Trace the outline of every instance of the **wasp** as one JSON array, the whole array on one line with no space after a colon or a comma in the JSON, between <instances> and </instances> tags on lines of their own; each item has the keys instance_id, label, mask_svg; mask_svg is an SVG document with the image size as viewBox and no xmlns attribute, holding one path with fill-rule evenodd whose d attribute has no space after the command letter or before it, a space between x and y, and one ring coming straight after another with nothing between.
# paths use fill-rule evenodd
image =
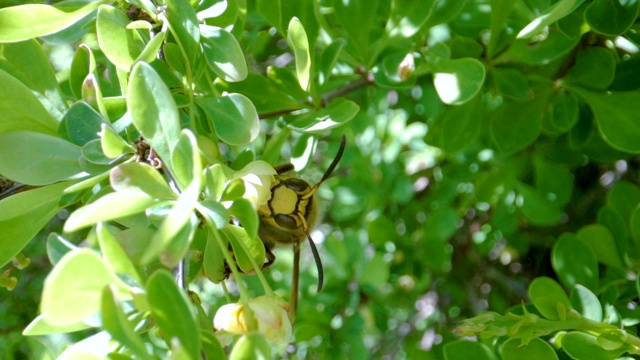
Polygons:
<instances>
[{"instance_id":1,"label":"wasp","mask_svg":"<svg viewBox=\"0 0 640 360\"><path fill-rule=\"evenodd\" d=\"M272 195L270 200L258 209L260 221L258 233L266 248L268 261L265 265L269 265L276 259L271 250L278 244L293 245L293 271L290 310L293 323L297 309L300 253L300 244L307 240L311 248L318 272L318 281L317 292L321 291L324 281L324 275L322 263L316 246L310 234L310 230L316 225L319 217L319 201L315 200L314 195L324 181L328 179L337 166L343 154L346 143L346 138L343 134L338 152L332 162L319 181L313 187L300 178L284 174L294 169L291 164L280 165L276 167L277 174L271 186Z\"/></svg>"}]
</instances>

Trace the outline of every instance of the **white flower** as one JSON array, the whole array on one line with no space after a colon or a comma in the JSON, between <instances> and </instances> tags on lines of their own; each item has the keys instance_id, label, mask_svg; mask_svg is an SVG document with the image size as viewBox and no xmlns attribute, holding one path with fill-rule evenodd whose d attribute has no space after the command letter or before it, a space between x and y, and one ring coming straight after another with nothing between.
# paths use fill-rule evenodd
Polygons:
<instances>
[{"instance_id":1,"label":"white flower","mask_svg":"<svg viewBox=\"0 0 640 360\"><path fill-rule=\"evenodd\" d=\"M245 304L238 303L226 304L219 308L214 318L214 327L219 330L238 335L250 333L256 331L262 334L270 342L276 344L288 343L292 335L292 325L286 309L288 305L282 301L276 298L267 296L262 296L250 300ZM250 311L246 311L246 306L248 306Z\"/></svg>"},{"instance_id":2,"label":"white flower","mask_svg":"<svg viewBox=\"0 0 640 360\"><path fill-rule=\"evenodd\" d=\"M261 206L266 204L271 197L271 185L274 180L277 173L271 165L264 161L258 160L248 164L242 169L238 171L234 174L234 178L239 178L243 180L245 187L245 193L243 197L251 202L255 209L257 209Z\"/></svg>"}]
</instances>

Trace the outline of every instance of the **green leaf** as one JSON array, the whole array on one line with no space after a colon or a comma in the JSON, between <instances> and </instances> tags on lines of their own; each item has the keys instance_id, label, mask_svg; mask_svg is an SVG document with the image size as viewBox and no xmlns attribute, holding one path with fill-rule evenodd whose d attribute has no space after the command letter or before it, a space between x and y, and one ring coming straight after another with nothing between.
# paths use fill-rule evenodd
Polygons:
<instances>
[{"instance_id":1,"label":"green leaf","mask_svg":"<svg viewBox=\"0 0 640 360\"><path fill-rule=\"evenodd\" d=\"M259 219L258 215L250 201L244 198L239 199L235 200L229 210L232 215L237 218L242 226L245 230L249 237L254 238L258 235Z\"/></svg>"},{"instance_id":2,"label":"green leaf","mask_svg":"<svg viewBox=\"0 0 640 360\"><path fill-rule=\"evenodd\" d=\"M131 153L135 152L135 150L132 146L116 133L116 131L106 124L102 123L101 126L101 130L99 134L101 140L100 142L103 154L110 159L114 159L123 154L128 152Z\"/></svg>"},{"instance_id":3,"label":"green leaf","mask_svg":"<svg viewBox=\"0 0 640 360\"><path fill-rule=\"evenodd\" d=\"M249 98L257 110L259 114L266 114L285 111L291 111L304 108L303 104L290 97L287 93L279 89L270 81L265 76L256 73L250 72L244 81L231 83L218 80L214 83L219 91L225 91L229 93L239 93Z\"/></svg>"},{"instance_id":4,"label":"green leaf","mask_svg":"<svg viewBox=\"0 0 640 360\"><path fill-rule=\"evenodd\" d=\"M308 91L310 86L311 59L309 47L309 44L305 30L302 24L298 18L294 17L289 23L287 34L287 41L294 54L295 62L296 72L301 88Z\"/></svg>"},{"instance_id":5,"label":"green leaf","mask_svg":"<svg viewBox=\"0 0 640 360\"><path fill-rule=\"evenodd\" d=\"M127 106L133 119L133 123L145 139L165 163L169 166L171 157L170 153L178 139L180 128L179 116L177 108L170 91L156 71L148 63L138 62L133 68L128 89Z\"/></svg>"},{"instance_id":6,"label":"green leaf","mask_svg":"<svg viewBox=\"0 0 640 360\"><path fill-rule=\"evenodd\" d=\"M442 130L439 136L442 149L450 153L454 153L462 151L472 144L480 134L483 123L478 115L479 107L479 101L473 100L464 104L456 106L449 106L439 120L442 122ZM480 96L476 99L480 100Z\"/></svg>"},{"instance_id":7,"label":"green leaf","mask_svg":"<svg viewBox=\"0 0 640 360\"><path fill-rule=\"evenodd\" d=\"M636 0L594 0L587 8L584 15L585 20L592 30L610 36L615 37L623 34L633 25L638 15L640 8L640 2Z\"/></svg>"},{"instance_id":8,"label":"green leaf","mask_svg":"<svg viewBox=\"0 0 640 360\"><path fill-rule=\"evenodd\" d=\"M108 5L101 5L98 10L96 25L96 30L98 41L100 48L108 59L122 71L129 72L132 66L140 55L145 47L145 43L136 29L128 29L127 25L132 21L120 10Z\"/></svg>"},{"instance_id":9,"label":"green leaf","mask_svg":"<svg viewBox=\"0 0 640 360\"><path fill-rule=\"evenodd\" d=\"M148 264L164 251L164 257L160 259L166 266L171 267L176 265L179 260L179 255L184 255L172 252L171 249L177 248L181 251L185 249L184 245L188 244L192 237L193 233L186 233L191 227L190 223L193 215L193 210L197 204L197 200L199 193L199 185L194 181L180 196L171 209L166 215L149 243L141 260L144 265ZM179 243L172 243L175 239Z\"/></svg>"},{"instance_id":10,"label":"green leaf","mask_svg":"<svg viewBox=\"0 0 640 360\"><path fill-rule=\"evenodd\" d=\"M70 215L64 226L64 232L72 232L99 222L122 218L142 212L156 204L157 200L142 192L138 191L124 191L120 192L110 193L99 198L94 202L79 208Z\"/></svg>"},{"instance_id":11,"label":"green leaf","mask_svg":"<svg viewBox=\"0 0 640 360\"><path fill-rule=\"evenodd\" d=\"M529 93L529 88L528 81L520 70L508 68L495 68L490 72L493 76L493 80L496 86L496 90L503 95L504 95L513 99L521 100L525 100Z\"/></svg>"},{"instance_id":12,"label":"green leaf","mask_svg":"<svg viewBox=\"0 0 640 360\"><path fill-rule=\"evenodd\" d=\"M103 1L92 1L90 2L78 2L55 6L35 4L22 5L0 9L0 42L16 42L55 33L72 25L90 13L100 5Z\"/></svg>"},{"instance_id":13,"label":"green leaf","mask_svg":"<svg viewBox=\"0 0 640 360\"><path fill-rule=\"evenodd\" d=\"M272 351L271 347L263 335L257 332L254 332L249 334L243 335L238 339L229 355L229 360L272 360Z\"/></svg>"},{"instance_id":14,"label":"green leaf","mask_svg":"<svg viewBox=\"0 0 640 360\"><path fill-rule=\"evenodd\" d=\"M569 37L554 27L548 29L548 35L540 40L532 43L527 39L519 39L513 42L509 48L498 58L509 58L509 62L529 64L530 65L546 65L558 59L573 50L581 39L581 36Z\"/></svg>"},{"instance_id":15,"label":"green leaf","mask_svg":"<svg viewBox=\"0 0 640 360\"><path fill-rule=\"evenodd\" d=\"M82 87L87 75L95 70L95 60L91 57L93 57L91 49L85 45L80 45L77 49L72 61L69 77L69 85L73 94L77 98L82 98Z\"/></svg>"},{"instance_id":16,"label":"green leaf","mask_svg":"<svg viewBox=\"0 0 640 360\"><path fill-rule=\"evenodd\" d=\"M360 285L370 286L375 289L379 289L388 282L390 274L390 269L389 265L381 254L377 253L367 263L364 267L361 275L359 281Z\"/></svg>"},{"instance_id":17,"label":"green leaf","mask_svg":"<svg viewBox=\"0 0 640 360\"><path fill-rule=\"evenodd\" d=\"M169 344L175 337L191 357L191 359L196 359L200 358L200 337L198 331L198 327L193 309L186 295L177 285L170 273L165 270L158 270L152 274L147 283L147 290L148 300L153 318Z\"/></svg>"},{"instance_id":18,"label":"green leaf","mask_svg":"<svg viewBox=\"0 0 640 360\"><path fill-rule=\"evenodd\" d=\"M338 98L326 107L320 110L296 116L289 126L293 130L306 133L317 133L340 126L353 119L358 114L360 107L353 101L342 98Z\"/></svg>"},{"instance_id":19,"label":"green leaf","mask_svg":"<svg viewBox=\"0 0 640 360\"><path fill-rule=\"evenodd\" d=\"M30 131L17 131L13 132L0 134L0 155L0 174L10 179L24 184L35 185L45 185L79 175L82 171L78 162L81 152L79 147L57 137Z\"/></svg>"},{"instance_id":20,"label":"green leaf","mask_svg":"<svg viewBox=\"0 0 640 360\"><path fill-rule=\"evenodd\" d=\"M595 336L581 332L573 331L562 336L562 347L566 353L574 359L612 360L617 358L626 352L626 347L621 347L615 350L607 350L600 345Z\"/></svg>"},{"instance_id":21,"label":"green leaf","mask_svg":"<svg viewBox=\"0 0 640 360\"><path fill-rule=\"evenodd\" d=\"M60 210L58 204L59 198L52 189L42 190L43 197L51 199L48 201L41 201L39 205L34 205L29 211L14 217L9 217L12 211L6 212L6 220L0 220L0 267L2 267L11 261L36 235ZM21 194L17 194L1 201L0 204L2 204ZM54 188L61 185L52 185ZM26 211L26 208L21 209Z\"/></svg>"},{"instance_id":22,"label":"green leaf","mask_svg":"<svg viewBox=\"0 0 640 360\"><path fill-rule=\"evenodd\" d=\"M347 48L357 60L366 63L371 49L371 29L376 23L375 19L379 5L379 0L368 1L364 2L360 1L352 1L334 0L333 4L336 18L343 28L347 35Z\"/></svg>"},{"instance_id":23,"label":"green leaf","mask_svg":"<svg viewBox=\"0 0 640 360\"><path fill-rule=\"evenodd\" d=\"M10 43L0 44L0 67L5 71L27 87L32 90L46 110L54 119L61 119L68 107L67 103L62 94L52 66L48 56L39 42L34 39L17 43ZM12 88L12 95L16 96L16 100L24 101L29 99L21 96L15 93L16 89ZM35 109L29 108L29 116ZM10 86L10 84L1 84L4 86ZM4 113L3 118L8 114Z\"/></svg>"},{"instance_id":24,"label":"green leaf","mask_svg":"<svg viewBox=\"0 0 640 360\"><path fill-rule=\"evenodd\" d=\"M204 273L208 279L215 283L218 283L226 279L227 275L225 272L225 260L224 255L220 246L214 237L215 235L209 231L203 260L203 267ZM226 250L228 246L228 240L225 236L221 236Z\"/></svg>"},{"instance_id":25,"label":"green leaf","mask_svg":"<svg viewBox=\"0 0 640 360\"><path fill-rule=\"evenodd\" d=\"M102 293L101 304L101 309L102 325L103 329L109 333L112 338L128 349L134 354L142 359L154 359L148 352L144 341L134 330L134 325L130 323L114 293L112 287L105 287Z\"/></svg>"},{"instance_id":26,"label":"green leaf","mask_svg":"<svg viewBox=\"0 0 640 360\"><path fill-rule=\"evenodd\" d=\"M172 156L171 160L173 167L173 175L180 189L185 189L196 180L199 187L202 181L202 168L201 159L196 138L190 130L184 128L181 132L176 146L172 150Z\"/></svg>"},{"instance_id":27,"label":"green leaf","mask_svg":"<svg viewBox=\"0 0 640 360\"><path fill-rule=\"evenodd\" d=\"M614 237L611 233L605 226L598 224L591 224L583 227L577 232L577 236L590 246L600 263L617 268L623 268L623 263L618 251Z\"/></svg>"},{"instance_id":28,"label":"green leaf","mask_svg":"<svg viewBox=\"0 0 640 360\"><path fill-rule=\"evenodd\" d=\"M332 71L335 66L340 55L345 45L345 41L342 39L338 39L323 49L321 55L319 65L318 84L325 84L329 79Z\"/></svg>"},{"instance_id":29,"label":"green leaf","mask_svg":"<svg viewBox=\"0 0 640 360\"><path fill-rule=\"evenodd\" d=\"M228 240L232 247L236 261L241 271L245 273L251 273L255 271L254 267L250 258L251 256L259 268L265 261L266 252L264 244L257 236L251 237L244 228L229 224L221 230L221 234Z\"/></svg>"},{"instance_id":30,"label":"green leaf","mask_svg":"<svg viewBox=\"0 0 640 360\"><path fill-rule=\"evenodd\" d=\"M537 190L531 186L521 183L516 183L516 189L522 199L521 207L524 217L534 225L541 226L547 226L555 224L559 222L563 213L560 208Z\"/></svg>"},{"instance_id":31,"label":"green leaf","mask_svg":"<svg viewBox=\"0 0 640 360\"><path fill-rule=\"evenodd\" d=\"M236 38L224 29L208 26L201 26L201 39L203 52L208 65L223 80L231 82L242 81L247 77L248 71L244 55Z\"/></svg>"},{"instance_id":32,"label":"green leaf","mask_svg":"<svg viewBox=\"0 0 640 360\"><path fill-rule=\"evenodd\" d=\"M393 0L391 6L391 13L384 29L388 33L390 38L398 37L399 38L409 38L418 32L427 20L432 11L432 8L435 1L427 1L429 2L406 0Z\"/></svg>"},{"instance_id":33,"label":"green leaf","mask_svg":"<svg viewBox=\"0 0 640 360\"><path fill-rule=\"evenodd\" d=\"M96 231L97 237L101 252L105 262L114 273L129 276L139 284L143 285L140 277L132 262L122 247L118 242L105 223L102 222L97 224Z\"/></svg>"},{"instance_id":34,"label":"green leaf","mask_svg":"<svg viewBox=\"0 0 640 360\"><path fill-rule=\"evenodd\" d=\"M200 48L200 34L197 16L194 9L187 0L165 0L166 8L164 12L170 28L175 37L178 44L183 51L192 69L196 69L196 56Z\"/></svg>"},{"instance_id":35,"label":"green leaf","mask_svg":"<svg viewBox=\"0 0 640 360\"><path fill-rule=\"evenodd\" d=\"M636 245L640 243L640 204L638 204L635 208L631 214L629 221L630 224L629 231Z\"/></svg>"},{"instance_id":36,"label":"green leaf","mask_svg":"<svg viewBox=\"0 0 640 360\"><path fill-rule=\"evenodd\" d=\"M631 217L640 201L640 187L632 183L623 180L615 183L608 193L606 202L608 206L616 210L622 218L627 226L629 226Z\"/></svg>"},{"instance_id":37,"label":"green leaf","mask_svg":"<svg viewBox=\"0 0 640 360\"><path fill-rule=\"evenodd\" d=\"M615 77L616 61L613 54L610 50L603 47L587 47L578 51L574 65L569 70L563 81L593 90L605 90L610 86Z\"/></svg>"},{"instance_id":38,"label":"green leaf","mask_svg":"<svg viewBox=\"0 0 640 360\"><path fill-rule=\"evenodd\" d=\"M557 282L550 278L546 277L538 277L531 282L528 291L529 297L536 308L545 318L552 320L564 320L566 314L572 307L569 299L561 286Z\"/></svg>"},{"instance_id":39,"label":"green leaf","mask_svg":"<svg viewBox=\"0 0 640 360\"><path fill-rule=\"evenodd\" d=\"M301 88L294 70L275 66L268 66L266 74L270 81L280 89L288 94L292 97L306 102L309 96L307 92Z\"/></svg>"},{"instance_id":40,"label":"green leaf","mask_svg":"<svg viewBox=\"0 0 640 360\"><path fill-rule=\"evenodd\" d=\"M548 161L541 156L534 157L535 183L539 193L551 203L557 206L564 206L570 201L573 188L574 177L566 166Z\"/></svg>"},{"instance_id":41,"label":"green leaf","mask_svg":"<svg viewBox=\"0 0 640 360\"><path fill-rule=\"evenodd\" d=\"M128 286L121 281L114 273L110 271L94 251L87 249L78 249L65 255L49 274L45 280L41 304L41 311L47 322L53 325L74 325L86 318L99 312L103 288L109 285L115 286L118 296L125 299L130 298Z\"/></svg>"},{"instance_id":42,"label":"green leaf","mask_svg":"<svg viewBox=\"0 0 640 360\"><path fill-rule=\"evenodd\" d=\"M49 234L46 245L47 251L47 255L49 260L53 265L57 264L60 260L65 254L78 248L77 246L70 242L62 236L54 232Z\"/></svg>"},{"instance_id":43,"label":"green leaf","mask_svg":"<svg viewBox=\"0 0 640 360\"><path fill-rule=\"evenodd\" d=\"M75 324L63 325L53 325L48 323L45 315L41 314L32 321L25 329L21 335L28 336L37 336L54 334L67 333L83 330L90 328L91 326L79 321Z\"/></svg>"},{"instance_id":44,"label":"green leaf","mask_svg":"<svg viewBox=\"0 0 640 360\"><path fill-rule=\"evenodd\" d=\"M551 109L551 122L556 129L561 132L565 132L571 129L578 121L580 114L578 101L574 95L565 91L561 91L552 98Z\"/></svg>"},{"instance_id":45,"label":"green leaf","mask_svg":"<svg viewBox=\"0 0 640 360\"><path fill-rule=\"evenodd\" d=\"M74 143L81 146L87 143L91 140L98 138L98 134L101 130L103 123L103 117L84 101L80 101L75 103L74 103L65 115L63 120L66 128L69 139Z\"/></svg>"},{"instance_id":46,"label":"green leaf","mask_svg":"<svg viewBox=\"0 0 640 360\"><path fill-rule=\"evenodd\" d=\"M490 38L487 47L487 58L492 59L497 52L503 48L504 41L500 41L505 38L506 25L508 17L513 10L516 3L516 0L503 0L501 1L491 1L491 8Z\"/></svg>"},{"instance_id":47,"label":"green leaf","mask_svg":"<svg viewBox=\"0 0 640 360\"><path fill-rule=\"evenodd\" d=\"M484 65L476 59L470 58L462 58L464 59L444 60L439 62L433 66L434 73L433 82L440 98L445 104L454 105L460 105L472 99L480 90L484 83L486 73Z\"/></svg>"},{"instance_id":48,"label":"green leaf","mask_svg":"<svg viewBox=\"0 0 640 360\"><path fill-rule=\"evenodd\" d=\"M596 255L592 249L579 237L574 234L568 233L564 233L557 241L553 248L551 258L553 267L560 280L563 282L566 287L572 288L579 283L594 292L598 291L599 279L599 273Z\"/></svg>"},{"instance_id":49,"label":"green leaf","mask_svg":"<svg viewBox=\"0 0 640 360\"><path fill-rule=\"evenodd\" d=\"M600 208L598 212L598 223L606 227L612 235L613 235L618 252L622 257L626 259L629 248L629 232L627 228L627 224L618 211L617 211L612 207L607 205Z\"/></svg>"},{"instance_id":50,"label":"green leaf","mask_svg":"<svg viewBox=\"0 0 640 360\"><path fill-rule=\"evenodd\" d=\"M251 100L245 96L240 94L229 94L229 95L217 98L200 98L196 99L196 103L203 109L212 123L219 138L230 145L246 145L253 141L258 136L260 128L258 114Z\"/></svg>"},{"instance_id":51,"label":"green leaf","mask_svg":"<svg viewBox=\"0 0 640 360\"><path fill-rule=\"evenodd\" d=\"M539 16L532 21L518 33L517 38L529 38L535 35L542 30L552 24L576 10L585 0L561 0L549 7Z\"/></svg>"},{"instance_id":52,"label":"green leaf","mask_svg":"<svg viewBox=\"0 0 640 360\"><path fill-rule=\"evenodd\" d=\"M640 124L637 120L637 113L634 106L640 102L640 91L626 92L595 92L577 87L571 87L570 90L580 95L589 105L594 112L599 131L605 141L614 148L623 151L631 153L636 153L640 152L640 144L637 140L640 136Z\"/></svg>"},{"instance_id":53,"label":"green leaf","mask_svg":"<svg viewBox=\"0 0 640 360\"><path fill-rule=\"evenodd\" d=\"M8 220L15 217L27 214L46 204L51 202L55 203L61 199L64 191L72 182L61 182L54 184L36 188L20 192L0 200L0 221Z\"/></svg>"},{"instance_id":54,"label":"green leaf","mask_svg":"<svg viewBox=\"0 0 640 360\"><path fill-rule=\"evenodd\" d=\"M140 191L156 199L177 199L177 194L171 189L166 181L155 168L145 163L135 162L122 164L110 171L110 182L114 190L121 192L132 191Z\"/></svg>"},{"instance_id":55,"label":"green leaf","mask_svg":"<svg viewBox=\"0 0 640 360\"><path fill-rule=\"evenodd\" d=\"M512 338L503 343L500 350L503 360L536 360L540 359L551 360L557 360L558 357L552 346L547 342L538 338L534 338L525 344L519 339Z\"/></svg>"},{"instance_id":56,"label":"green leaf","mask_svg":"<svg viewBox=\"0 0 640 360\"><path fill-rule=\"evenodd\" d=\"M603 318L603 311L602 306L596 295L591 291L585 287L577 283L571 293L571 301L573 308L586 318L598 322L602 322Z\"/></svg>"},{"instance_id":57,"label":"green leaf","mask_svg":"<svg viewBox=\"0 0 640 360\"><path fill-rule=\"evenodd\" d=\"M4 133L21 130L28 130L51 135L56 134L58 123L47 110L29 88L4 70L0 69L0 96L3 100L0 104L0 112L3 116L0 120L0 133Z\"/></svg>"},{"instance_id":58,"label":"green leaf","mask_svg":"<svg viewBox=\"0 0 640 360\"><path fill-rule=\"evenodd\" d=\"M484 344L479 342L466 340L457 340L445 344L443 351L445 360L466 360L470 359L479 360L497 360L496 355Z\"/></svg>"},{"instance_id":59,"label":"green leaf","mask_svg":"<svg viewBox=\"0 0 640 360\"><path fill-rule=\"evenodd\" d=\"M537 139L541 132L543 112L542 111L543 105L541 101L531 101L523 104L509 101L507 101L494 113L491 119L490 126L491 135L499 150L505 154L513 154L527 147ZM517 117L512 116L517 113Z\"/></svg>"}]
</instances>

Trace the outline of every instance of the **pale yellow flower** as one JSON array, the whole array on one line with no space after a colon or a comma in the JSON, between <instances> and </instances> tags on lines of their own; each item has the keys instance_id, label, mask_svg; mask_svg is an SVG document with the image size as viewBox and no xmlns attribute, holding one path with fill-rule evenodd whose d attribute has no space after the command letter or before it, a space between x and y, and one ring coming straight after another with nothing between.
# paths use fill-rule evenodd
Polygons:
<instances>
[{"instance_id":1,"label":"pale yellow flower","mask_svg":"<svg viewBox=\"0 0 640 360\"><path fill-rule=\"evenodd\" d=\"M287 312L288 305L281 300L273 297L266 296L262 296L249 300L247 304L237 303L227 304L218 309L214 318L214 326L217 330L239 335L246 334L256 331L262 334L270 342L276 344L288 343L292 335L292 325ZM250 311L247 311L246 306L248 306ZM253 319L249 318L253 315Z\"/></svg>"},{"instance_id":2,"label":"pale yellow flower","mask_svg":"<svg viewBox=\"0 0 640 360\"><path fill-rule=\"evenodd\" d=\"M245 189L245 193L243 197L251 202L255 209L257 209L261 206L266 204L271 197L271 185L274 180L277 173L273 167L265 161L257 160L248 164L242 169L238 171L234 174L234 178L239 178L244 181Z\"/></svg>"}]
</instances>

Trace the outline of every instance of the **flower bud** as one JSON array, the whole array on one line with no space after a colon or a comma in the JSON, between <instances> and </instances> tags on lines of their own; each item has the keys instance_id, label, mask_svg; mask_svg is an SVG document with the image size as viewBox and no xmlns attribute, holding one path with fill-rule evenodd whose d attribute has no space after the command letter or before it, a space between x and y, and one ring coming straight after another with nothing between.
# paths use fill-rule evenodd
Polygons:
<instances>
[{"instance_id":1,"label":"flower bud","mask_svg":"<svg viewBox=\"0 0 640 360\"><path fill-rule=\"evenodd\" d=\"M288 342L292 335L292 326L286 310L288 305L282 301L276 298L264 296L249 300L246 304L238 303L227 304L218 309L214 318L214 327L219 330L234 334L248 334L254 331L261 333L269 341L276 344Z\"/></svg>"},{"instance_id":2,"label":"flower bud","mask_svg":"<svg viewBox=\"0 0 640 360\"><path fill-rule=\"evenodd\" d=\"M277 173L273 167L264 161L258 160L248 164L242 169L235 173L234 178L239 178L244 181L245 189L244 197L251 202L255 209L266 204L271 197L271 185L274 180L274 175Z\"/></svg>"}]
</instances>

